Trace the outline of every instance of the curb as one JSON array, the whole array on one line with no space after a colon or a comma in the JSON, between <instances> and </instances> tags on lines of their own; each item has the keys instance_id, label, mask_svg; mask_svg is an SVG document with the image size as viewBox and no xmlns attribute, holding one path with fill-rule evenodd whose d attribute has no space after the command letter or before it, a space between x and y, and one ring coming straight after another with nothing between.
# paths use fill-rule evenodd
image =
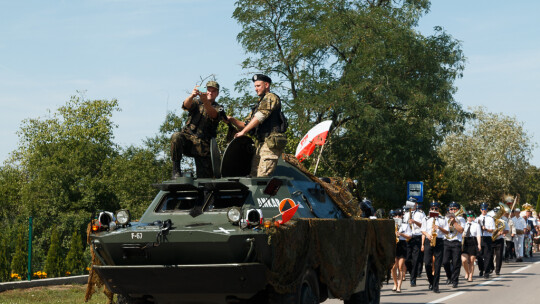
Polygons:
<instances>
[{"instance_id":1,"label":"curb","mask_svg":"<svg viewBox=\"0 0 540 304\"><path fill-rule=\"evenodd\" d=\"M0 283L0 292L8 290L24 288L38 287L47 286L57 285L76 284L86 284L88 281L88 275L78 275L80 276L62 277L58 278L40 279L29 281L20 281L12 282Z\"/></svg>"}]
</instances>

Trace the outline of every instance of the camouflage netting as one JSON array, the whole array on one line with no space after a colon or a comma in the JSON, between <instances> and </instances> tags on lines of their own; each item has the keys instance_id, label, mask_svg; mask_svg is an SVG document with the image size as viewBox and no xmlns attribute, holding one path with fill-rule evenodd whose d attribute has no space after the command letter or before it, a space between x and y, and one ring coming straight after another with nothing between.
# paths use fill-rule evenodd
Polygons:
<instances>
[{"instance_id":1,"label":"camouflage netting","mask_svg":"<svg viewBox=\"0 0 540 304\"><path fill-rule=\"evenodd\" d=\"M334 296L344 299L348 299L361 279L360 275L369 259L370 265L377 273L381 284L394 263L395 243L395 229L393 220L372 220L362 219L357 198L350 191L353 187L352 180L331 178L329 183L324 182L304 168L293 155L283 154L283 159L300 170L313 181L319 183L349 219L301 219L293 221L269 232L269 239L272 246L273 258L268 270L268 276L270 283L278 293L289 293L294 291L307 267L318 270L320 281L326 285Z\"/></svg>"},{"instance_id":2,"label":"camouflage netting","mask_svg":"<svg viewBox=\"0 0 540 304\"><path fill-rule=\"evenodd\" d=\"M101 265L101 261L97 258L91 245L90 239L91 227L91 223L89 223L87 230L87 244L89 244L92 258L91 266L92 265L90 270L89 275L85 297L85 302L89 301L94 293L99 289L103 288L103 292L108 299L107 304L111 304L114 303L113 296L114 298L114 293L109 290L104 284L102 279L99 276L97 272L93 269L93 265Z\"/></svg>"},{"instance_id":3,"label":"camouflage netting","mask_svg":"<svg viewBox=\"0 0 540 304\"><path fill-rule=\"evenodd\" d=\"M344 179L330 178L330 183L325 182L320 179L311 173L299 162L297 158L290 154L283 154L282 157L285 161L299 169L301 171L313 181L319 183L325 190L334 202L343 212L348 217L359 218L361 215L361 211L359 207L358 199L348 190L353 188L353 181L349 178Z\"/></svg>"},{"instance_id":4,"label":"camouflage netting","mask_svg":"<svg viewBox=\"0 0 540 304\"><path fill-rule=\"evenodd\" d=\"M293 292L299 284L305 269L309 267L318 271L322 283L326 284L332 294L336 297L348 299L361 279L360 275L369 258L371 264L367 265L377 272L381 284L394 262L395 245L394 232L394 223L390 220L344 219L298 219L269 232L273 255L272 263L269 267L267 274L271 284L278 293L288 293Z\"/></svg>"}]
</instances>

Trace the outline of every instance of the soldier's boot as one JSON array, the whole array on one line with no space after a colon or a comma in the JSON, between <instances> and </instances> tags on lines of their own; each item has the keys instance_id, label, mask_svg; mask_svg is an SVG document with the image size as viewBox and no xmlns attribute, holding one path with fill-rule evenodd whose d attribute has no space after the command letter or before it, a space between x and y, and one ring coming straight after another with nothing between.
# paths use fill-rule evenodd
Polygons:
<instances>
[{"instance_id":1,"label":"soldier's boot","mask_svg":"<svg viewBox=\"0 0 540 304\"><path fill-rule=\"evenodd\" d=\"M182 176L180 165L181 162L179 161L173 161L172 178L172 179L176 179Z\"/></svg>"}]
</instances>

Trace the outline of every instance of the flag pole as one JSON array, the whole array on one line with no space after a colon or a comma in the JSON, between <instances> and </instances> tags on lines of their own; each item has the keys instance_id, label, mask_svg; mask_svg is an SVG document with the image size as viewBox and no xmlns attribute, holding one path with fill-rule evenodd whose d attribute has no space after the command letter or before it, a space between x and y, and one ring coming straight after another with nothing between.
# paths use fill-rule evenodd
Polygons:
<instances>
[{"instance_id":1,"label":"flag pole","mask_svg":"<svg viewBox=\"0 0 540 304\"><path fill-rule=\"evenodd\" d=\"M314 171L314 173L312 174L316 175L316 173L318 166L320 158L322 154L322 152L324 148L324 143L321 147L318 157Z\"/></svg>"}]
</instances>

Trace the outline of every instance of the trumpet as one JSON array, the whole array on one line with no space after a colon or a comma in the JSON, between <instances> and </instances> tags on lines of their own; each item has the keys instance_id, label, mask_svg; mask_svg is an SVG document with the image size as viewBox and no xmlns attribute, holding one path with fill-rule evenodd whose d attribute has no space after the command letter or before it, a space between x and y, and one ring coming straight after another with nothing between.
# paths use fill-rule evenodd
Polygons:
<instances>
[{"instance_id":1,"label":"trumpet","mask_svg":"<svg viewBox=\"0 0 540 304\"><path fill-rule=\"evenodd\" d=\"M460 209L456 212L453 214L451 213L447 214L447 219L449 226L449 234L445 235L445 238L449 240L456 238L458 234L457 230L452 226L454 225L450 225L450 221L451 223L452 219L456 219L458 216L462 216L465 212L463 205L460 205Z\"/></svg>"}]
</instances>

